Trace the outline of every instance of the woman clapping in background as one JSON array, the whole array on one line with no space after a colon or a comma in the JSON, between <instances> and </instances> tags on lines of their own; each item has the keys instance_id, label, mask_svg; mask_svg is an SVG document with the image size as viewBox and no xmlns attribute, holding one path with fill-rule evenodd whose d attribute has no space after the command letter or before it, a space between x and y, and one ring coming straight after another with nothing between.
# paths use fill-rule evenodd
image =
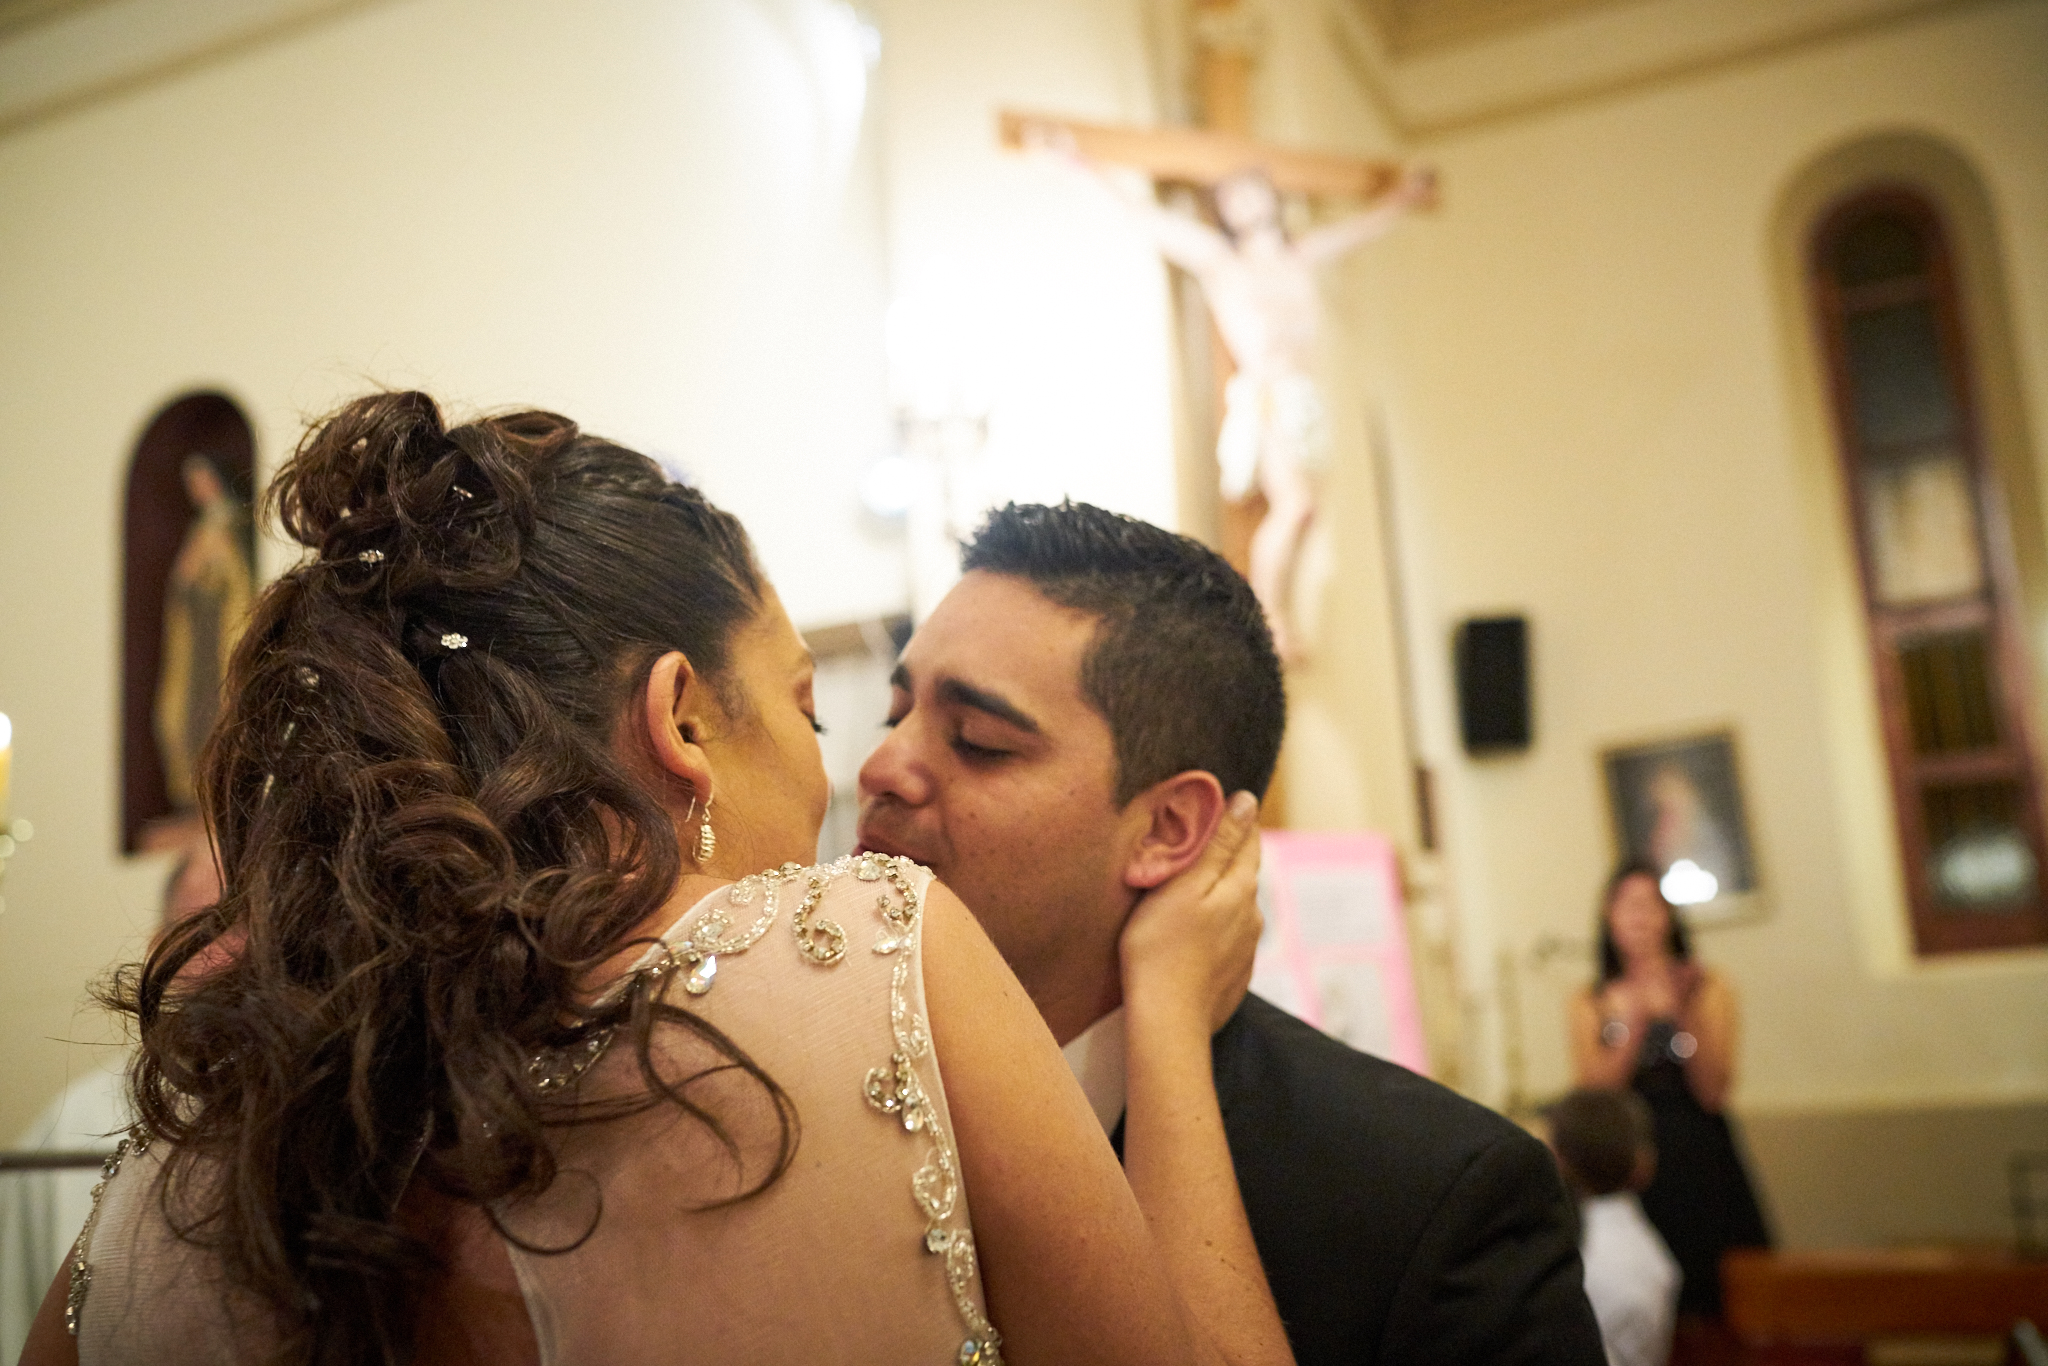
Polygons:
<instances>
[{"instance_id":1,"label":"woman clapping in background","mask_svg":"<svg viewBox=\"0 0 2048 1366\"><path fill-rule=\"evenodd\" d=\"M1730 1248L1768 1245L1769 1236L1723 1109L1732 1085L1737 1023L1734 993L1724 979L1693 960L1687 931L1660 890L1657 871L1646 864L1629 864L1607 883L1598 930L1598 979L1571 1003L1571 1041L1576 1083L1582 1087L1636 1090L1652 1107L1658 1162L1655 1178L1641 1194L1642 1208L1675 1255L1683 1274L1679 1308L1682 1316L1720 1317L1719 1257Z\"/></svg>"}]
</instances>

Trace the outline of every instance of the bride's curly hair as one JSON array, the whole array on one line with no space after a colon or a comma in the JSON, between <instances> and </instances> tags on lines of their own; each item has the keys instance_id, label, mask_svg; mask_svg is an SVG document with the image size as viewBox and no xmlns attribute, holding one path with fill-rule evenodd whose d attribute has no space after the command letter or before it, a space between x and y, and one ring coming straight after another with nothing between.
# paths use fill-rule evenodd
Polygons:
<instances>
[{"instance_id":1,"label":"bride's curly hair","mask_svg":"<svg viewBox=\"0 0 2048 1366\"><path fill-rule=\"evenodd\" d=\"M709 1047L712 1070L749 1076L781 1119L780 1150L757 1192L787 1168L797 1137L790 1099L735 1043L645 982L596 1013L578 989L669 896L683 866L670 814L613 754L613 727L659 654L680 649L732 709L728 647L764 603L764 585L742 526L646 458L539 411L447 427L431 398L414 391L359 398L313 428L271 486L265 507L311 555L263 592L231 662L220 719L201 761L200 796L225 875L220 904L180 924L105 988L108 1001L137 1021L142 1049L131 1080L141 1126L170 1149L163 1205L181 1236L211 1249L226 1277L273 1313L289 1362L405 1361L433 1248L401 1226L396 1209L410 1181L479 1205L546 1187L554 1177L548 1126L608 1117L562 1107L540 1089L531 1060L610 1025L635 1046L648 1093L624 1110L672 1102L733 1144L722 1124L648 1061L649 1034L660 1019L683 1024Z\"/></svg>"}]
</instances>

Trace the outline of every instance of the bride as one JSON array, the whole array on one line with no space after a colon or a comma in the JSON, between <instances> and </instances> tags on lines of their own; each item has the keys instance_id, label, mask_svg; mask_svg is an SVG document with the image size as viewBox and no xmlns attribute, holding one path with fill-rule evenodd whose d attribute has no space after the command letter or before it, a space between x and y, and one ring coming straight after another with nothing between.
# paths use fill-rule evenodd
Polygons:
<instances>
[{"instance_id":1,"label":"bride","mask_svg":"<svg viewBox=\"0 0 2048 1366\"><path fill-rule=\"evenodd\" d=\"M426 1362L1268 1363L1291 1359L1247 1230L1210 1078L1208 1035L1242 994L1259 925L1250 904L1257 852L1245 798L1197 866L1139 906L1122 940L1133 1102L1157 1108L1132 1188L1033 1006L962 904L918 865L873 854L808 868L826 803L808 656L736 521L635 454L547 413L524 413L447 428L431 398L414 392L358 399L310 432L271 490L283 526L310 554L264 593L232 662L224 714L202 764L201 797L226 873L221 903L169 932L106 993L140 1028L133 1131L35 1325L24 1362Z\"/></svg>"}]
</instances>

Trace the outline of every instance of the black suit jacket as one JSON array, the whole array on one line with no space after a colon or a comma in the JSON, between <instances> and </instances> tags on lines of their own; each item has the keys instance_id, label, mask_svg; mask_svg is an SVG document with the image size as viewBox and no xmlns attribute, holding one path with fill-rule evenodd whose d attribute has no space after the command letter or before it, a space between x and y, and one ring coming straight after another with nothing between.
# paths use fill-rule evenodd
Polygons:
<instances>
[{"instance_id":1,"label":"black suit jacket","mask_svg":"<svg viewBox=\"0 0 2048 1366\"><path fill-rule=\"evenodd\" d=\"M1256 996L1248 996L1213 1042L1214 1073L1225 1126L1253 1236L1300 1365L1487 1366L1494 1363L1605 1366L1597 1325L1584 1292L1575 1215L1547 1148L1508 1120L1430 1080L1334 1040Z\"/></svg>"}]
</instances>

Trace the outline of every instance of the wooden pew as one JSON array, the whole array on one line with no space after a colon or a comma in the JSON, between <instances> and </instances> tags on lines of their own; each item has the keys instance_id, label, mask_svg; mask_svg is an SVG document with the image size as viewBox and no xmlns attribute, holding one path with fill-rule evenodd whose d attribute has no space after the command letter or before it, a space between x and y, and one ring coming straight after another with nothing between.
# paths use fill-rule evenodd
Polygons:
<instances>
[{"instance_id":1,"label":"wooden pew","mask_svg":"<svg viewBox=\"0 0 2048 1366\"><path fill-rule=\"evenodd\" d=\"M2022 1259L2008 1246L1936 1246L1791 1252L1731 1251L1723 1260L1724 1314L1759 1366L1816 1366L1862 1362L1864 1344L1874 1338L1901 1336L2005 1336L2021 1318L2048 1325L2048 1261Z\"/></svg>"}]
</instances>

